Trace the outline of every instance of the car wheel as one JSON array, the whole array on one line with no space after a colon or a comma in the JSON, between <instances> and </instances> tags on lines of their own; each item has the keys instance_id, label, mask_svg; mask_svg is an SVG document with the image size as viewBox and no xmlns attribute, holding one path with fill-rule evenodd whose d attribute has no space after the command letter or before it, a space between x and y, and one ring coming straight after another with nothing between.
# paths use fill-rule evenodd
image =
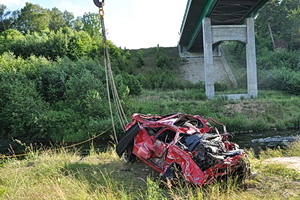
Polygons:
<instances>
[{"instance_id":1,"label":"car wheel","mask_svg":"<svg viewBox=\"0 0 300 200\"><path fill-rule=\"evenodd\" d=\"M128 163L131 162L131 163L135 162L136 158L136 156L132 153L133 147L133 145L129 145L125 150L122 157L123 157L124 162Z\"/></svg>"},{"instance_id":2,"label":"car wheel","mask_svg":"<svg viewBox=\"0 0 300 200\"><path fill-rule=\"evenodd\" d=\"M228 178L230 178L234 180L239 184L244 182L244 180L250 176L251 172L249 160L246 158L241 158L239 161L238 165L240 166L236 167L234 171L228 173L228 174L221 177L219 178L224 181L228 181Z\"/></svg>"},{"instance_id":3,"label":"car wheel","mask_svg":"<svg viewBox=\"0 0 300 200\"><path fill-rule=\"evenodd\" d=\"M234 173L234 176L238 178L239 180L243 180L249 177L251 173L250 163L248 159L248 158L244 157L246 158L241 158L239 163L240 165L236 170Z\"/></svg>"}]
</instances>

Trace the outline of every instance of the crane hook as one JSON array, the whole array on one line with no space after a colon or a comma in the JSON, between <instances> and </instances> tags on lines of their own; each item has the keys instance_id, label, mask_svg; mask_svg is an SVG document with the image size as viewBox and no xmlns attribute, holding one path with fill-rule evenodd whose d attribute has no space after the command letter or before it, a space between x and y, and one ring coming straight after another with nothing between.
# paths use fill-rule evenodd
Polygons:
<instances>
[{"instance_id":1,"label":"crane hook","mask_svg":"<svg viewBox=\"0 0 300 200\"><path fill-rule=\"evenodd\" d=\"M93 0L95 5L99 8L102 8L104 4L104 0L102 0L102 2L99 1L101 0Z\"/></svg>"}]
</instances>

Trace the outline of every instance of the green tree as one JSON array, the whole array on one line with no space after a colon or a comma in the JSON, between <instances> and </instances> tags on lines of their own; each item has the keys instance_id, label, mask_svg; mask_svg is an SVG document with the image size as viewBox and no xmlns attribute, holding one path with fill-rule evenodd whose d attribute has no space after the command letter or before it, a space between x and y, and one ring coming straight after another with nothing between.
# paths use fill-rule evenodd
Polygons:
<instances>
[{"instance_id":1,"label":"green tree","mask_svg":"<svg viewBox=\"0 0 300 200\"><path fill-rule=\"evenodd\" d=\"M4 31L11 28L14 28L16 21L19 15L19 11L15 11L11 12L12 11L7 11L7 7L4 5L0 4L0 32Z\"/></svg>"},{"instance_id":2,"label":"green tree","mask_svg":"<svg viewBox=\"0 0 300 200\"><path fill-rule=\"evenodd\" d=\"M100 34L100 27L101 27L98 14L92 13L85 13L81 19L81 20L83 24L83 30L89 33L91 37L95 36Z\"/></svg>"},{"instance_id":3,"label":"green tree","mask_svg":"<svg viewBox=\"0 0 300 200\"><path fill-rule=\"evenodd\" d=\"M67 24L64 18L64 14L57 8L51 8L53 9L48 11L50 17L49 24L49 29L55 31L55 32L59 30L59 29L64 27L68 25Z\"/></svg>"},{"instance_id":4,"label":"green tree","mask_svg":"<svg viewBox=\"0 0 300 200\"><path fill-rule=\"evenodd\" d=\"M84 26L82 22L81 17L77 17L76 19L72 21L72 27L71 25L72 29L73 29L77 31L78 31L82 30L83 26Z\"/></svg>"},{"instance_id":5,"label":"green tree","mask_svg":"<svg viewBox=\"0 0 300 200\"><path fill-rule=\"evenodd\" d=\"M4 14L7 7L5 6L6 5L0 4L0 16L2 21L2 18Z\"/></svg>"},{"instance_id":6,"label":"green tree","mask_svg":"<svg viewBox=\"0 0 300 200\"><path fill-rule=\"evenodd\" d=\"M0 54L2 54L4 52L11 50L12 44L15 40L19 40L24 38L24 37L19 31L12 29L8 29L4 31L0 34Z\"/></svg>"},{"instance_id":7,"label":"green tree","mask_svg":"<svg viewBox=\"0 0 300 200\"><path fill-rule=\"evenodd\" d=\"M258 37L258 43L265 47L267 44L270 50L272 45L271 42L271 35L273 35L275 43L275 48L283 48L296 49L300 47L299 43L300 13L300 1L296 0L270 0L266 5L262 7L258 13L258 16L256 20L256 29Z\"/></svg>"},{"instance_id":8,"label":"green tree","mask_svg":"<svg viewBox=\"0 0 300 200\"><path fill-rule=\"evenodd\" d=\"M38 5L30 3L27 2L25 6L22 8L19 16L16 23L17 23L17 28L20 32L25 33L28 31L31 32L39 32L43 30L48 28L48 26L50 19L49 15L46 10L41 7Z\"/></svg>"},{"instance_id":9,"label":"green tree","mask_svg":"<svg viewBox=\"0 0 300 200\"><path fill-rule=\"evenodd\" d=\"M72 59L78 59L84 56L88 56L89 55L91 50L92 50L92 40L90 36L87 32L83 31L78 31L80 32L75 31L75 33L70 39L68 51L68 57Z\"/></svg>"},{"instance_id":10,"label":"green tree","mask_svg":"<svg viewBox=\"0 0 300 200\"><path fill-rule=\"evenodd\" d=\"M65 96L66 100L65 101L69 106L65 105L70 108L71 108L75 111L84 115L103 117L107 114L107 110L103 109L106 106L103 106L103 97L106 97L106 91L104 86L101 80L97 79L94 74L87 70L83 69L77 74L73 74L70 78L66 83L66 92Z\"/></svg>"},{"instance_id":11,"label":"green tree","mask_svg":"<svg viewBox=\"0 0 300 200\"><path fill-rule=\"evenodd\" d=\"M63 18L67 26L70 28L72 27L72 24L74 20L74 16L73 13L66 11L64 11L63 14Z\"/></svg>"},{"instance_id":12,"label":"green tree","mask_svg":"<svg viewBox=\"0 0 300 200\"><path fill-rule=\"evenodd\" d=\"M48 40L47 40L45 45L47 46L48 51L44 52L43 56L44 56L51 59L52 60L56 60L57 58L67 56L67 54L69 46L70 37L75 34L73 32L70 28L66 27L62 29L59 29L56 33L52 32L51 31L48 35ZM68 30L70 31L65 31Z\"/></svg>"},{"instance_id":13,"label":"green tree","mask_svg":"<svg viewBox=\"0 0 300 200\"><path fill-rule=\"evenodd\" d=\"M1 22L0 27L0 31L6 30L6 23L4 21L7 15L9 15L9 11L8 13L6 10L7 7L5 5L1 4L0 5L0 22L1 20L0 24Z\"/></svg>"}]
</instances>

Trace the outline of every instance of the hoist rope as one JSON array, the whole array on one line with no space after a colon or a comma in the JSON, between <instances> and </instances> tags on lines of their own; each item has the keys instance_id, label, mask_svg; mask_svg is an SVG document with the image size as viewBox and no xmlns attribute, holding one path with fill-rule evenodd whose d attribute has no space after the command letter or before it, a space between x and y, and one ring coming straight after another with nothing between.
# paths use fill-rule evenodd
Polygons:
<instances>
[{"instance_id":1,"label":"hoist rope","mask_svg":"<svg viewBox=\"0 0 300 200\"><path fill-rule=\"evenodd\" d=\"M117 117L119 121L121 127L125 132L125 126L128 122L118 93L111 65L108 48L105 25L104 20L104 12L103 8L104 4L104 0L101 2L96 1L98 0L94 0L95 4L99 7L99 15L101 26L102 39L104 51L104 61L105 69L106 81L107 87L106 85L107 91L108 99L111 118L113 129L114 135L114 139L117 144L117 138L116 129L114 125L113 107L111 103L111 94L113 99L117 113Z\"/></svg>"}]
</instances>

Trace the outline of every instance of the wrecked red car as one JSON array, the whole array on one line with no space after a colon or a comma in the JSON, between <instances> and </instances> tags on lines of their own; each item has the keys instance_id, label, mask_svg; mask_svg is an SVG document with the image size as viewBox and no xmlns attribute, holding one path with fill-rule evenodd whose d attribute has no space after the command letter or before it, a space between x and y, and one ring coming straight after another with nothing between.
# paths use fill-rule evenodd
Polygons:
<instances>
[{"instance_id":1,"label":"wrecked red car","mask_svg":"<svg viewBox=\"0 0 300 200\"><path fill-rule=\"evenodd\" d=\"M157 116L137 114L132 114L132 121L127 125L125 134L121 136L120 140L116 148L117 153L120 157L123 155L125 161L133 161L136 157L143 161L148 165L160 173L162 179L174 179L178 170L182 174L185 180L190 182L199 186L211 183L217 178L221 178L234 173L240 177L245 177L249 171L249 164L247 161L247 156L243 150L236 144L228 141L228 134L224 125L210 118L207 120L199 115L193 116L181 113L177 113L164 116ZM223 131L219 132L217 128L212 126L208 123L209 120L218 125L223 126Z\"/></svg>"}]
</instances>

